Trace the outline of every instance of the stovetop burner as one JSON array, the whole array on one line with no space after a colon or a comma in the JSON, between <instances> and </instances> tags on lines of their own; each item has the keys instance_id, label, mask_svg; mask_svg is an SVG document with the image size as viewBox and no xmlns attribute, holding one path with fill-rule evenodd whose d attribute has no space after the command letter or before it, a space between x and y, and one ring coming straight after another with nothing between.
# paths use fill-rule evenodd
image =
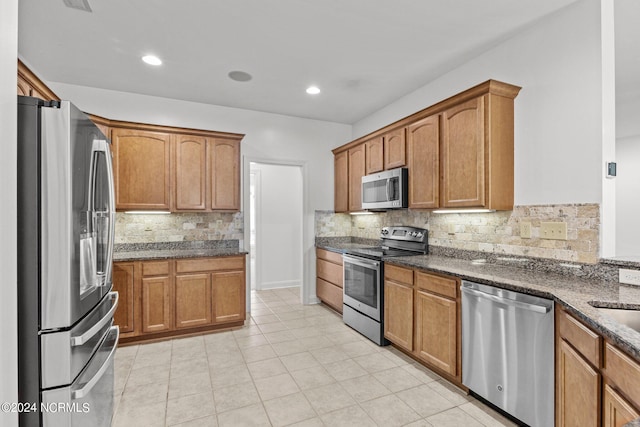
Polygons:
<instances>
[{"instance_id":1,"label":"stovetop burner","mask_svg":"<svg viewBox=\"0 0 640 427\"><path fill-rule=\"evenodd\" d=\"M346 253L349 254L356 255L371 259L376 259L378 260L384 257L392 257L407 256L424 254L424 252L419 252L407 250L387 248L379 247L374 248L362 248L347 250Z\"/></svg>"}]
</instances>

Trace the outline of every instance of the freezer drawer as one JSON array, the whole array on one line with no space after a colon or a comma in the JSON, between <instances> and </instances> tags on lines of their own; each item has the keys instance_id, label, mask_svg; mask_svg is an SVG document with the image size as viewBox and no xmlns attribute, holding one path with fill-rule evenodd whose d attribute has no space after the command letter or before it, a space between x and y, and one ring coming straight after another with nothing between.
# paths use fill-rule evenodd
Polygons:
<instances>
[{"instance_id":1,"label":"freezer drawer","mask_svg":"<svg viewBox=\"0 0 640 427\"><path fill-rule=\"evenodd\" d=\"M113 323L113 316L118 304L118 292L110 292L93 311L70 330L42 334L40 338L42 355L41 360L41 388L45 389L53 387L63 386L71 384L90 360L108 332Z\"/></svg>"},{"instance_id":2,"label":"freezer drawer","mask_svg":"<svg viewBox=\"0 0 640 427\"><path fill-rule=\"evenodd\" d=\"M114 400L113 396L114 378L114 357L119 334L118 326L113 326L87 366L70 386L49 390L42 392L42 427L111 427Z\"/></svg>"},{"instance_id":3,"label":"freezer drawer","mask_svg":"<svg viewBox=\"0 0 640 427\"><path fill-rule=\"evenodd\" d=\"M470 282L463 281L461 288L462 294L462 383L472 391L524 422L534 427L554 425L554 324L553 301L546 299Z\"/></svg>"}]
</instances>

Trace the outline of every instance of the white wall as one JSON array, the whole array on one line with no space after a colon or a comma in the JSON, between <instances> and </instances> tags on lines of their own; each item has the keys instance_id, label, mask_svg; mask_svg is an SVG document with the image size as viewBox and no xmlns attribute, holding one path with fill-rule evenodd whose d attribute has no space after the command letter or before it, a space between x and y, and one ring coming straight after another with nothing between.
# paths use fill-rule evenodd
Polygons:
<instances>
[{"instance_id":1,"label":"white wall","mask_svg":"<svg viewBox=\"0 0 640 427\"><path fill-rule=\"evenodd\" d=\"M260 188L260 193L257 197L257 248L256 261L257 277L260 281L257 285L257 289L266 289L301 285L302 273L301 265L302 259L302 235L302 172L300 166L292 166L252 163L251 170L260 170L259 177L261 183L255 187Z\"/></svg>"},{"instance_id":2,"label":"white wall","mask_svg":"<svg viewBox=\"0 0 640 427\"><path fill-rule=\"evenodd\" d=\"M640 212L640 134L634 136L618 139L616 147L617 170L616 187L616 225L618 230L616 242L616 256L627 256L632 255L637 257L640 253L640 227L638 223L638 212Z\"/></svg>"},{"instance_id":3,"label":"white wall","mask_svg":"<svg viewBox=\"0 0 640 427\"><path fill-rule=\"evenodd\" d=\"M4 202L0 214L0 234L2 238L0 245L0 269L2 276L0 283L0 344L0 402L17 402L17 259L16 255L17 229L16 192L17 186L17 145L17 105L16 101L17 65L18 0L2 0L0 4L0 127L3 143L3 152L0 158L0 197ZM17 426L17 414L0 411L0 426Z\"/></svg>"},{"instance_id":4,"label":"white wall","mask_svg":"<svg viewBox=\"0 0 640 427\"><path fill-rule=\"evenodd\" d=\"M601 203L602 171L602 76L601 78L600 0L582 0L542 19L512 38L353 125L353 138L361 136L488 79L495 79L523 87L515 102L515 203L519 205L586 202Z\"/></svg>"},{"instance_id":5,"label":"white wall","mask_svg":"<svg viewBox=\"0 0 640 427\"><path fill-rule=\"evenodd\" d=\"M246 134L241 145L242 155L250 158L292 161L305 164L305 194L303 242L305 296L304 302L315 301L314 210L333 209L333 156L330 149L350 141L352 126L274 114L162 98L51 82L45 82L61 98L70 100L85 111L112 119Z\"/></svg>"}]
</instances>

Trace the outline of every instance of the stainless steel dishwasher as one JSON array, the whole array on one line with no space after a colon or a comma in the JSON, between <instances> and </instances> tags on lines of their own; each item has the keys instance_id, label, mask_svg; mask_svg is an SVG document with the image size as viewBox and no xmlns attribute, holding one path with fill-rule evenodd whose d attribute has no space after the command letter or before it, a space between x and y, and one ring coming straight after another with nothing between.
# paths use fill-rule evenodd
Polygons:
<instances>
[{"instance_id":1,"label":"stainless steel dishwasher","mask_svg":"<svg viewBox=\"0 0 640 427\"><path fill-rule=\"evenodd\" d=\"M525 423L533 427L554 425L554 318L553 301L547 299L471 282L463 281L461 286L462 296L462 383L475 393Z\"/></svg>"}]
</instances>

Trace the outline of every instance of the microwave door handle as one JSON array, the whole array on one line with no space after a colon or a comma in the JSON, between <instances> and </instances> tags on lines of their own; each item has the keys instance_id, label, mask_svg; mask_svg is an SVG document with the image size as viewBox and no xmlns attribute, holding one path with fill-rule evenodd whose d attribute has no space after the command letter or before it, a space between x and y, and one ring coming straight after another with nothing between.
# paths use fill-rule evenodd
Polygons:
<instances>
[{"instance_id":1,"label":"microwave door handle","mask_svg":"<svg viewBox=\"0 0 640 427\"><path fill-rule=\"evenodd\" d=\"M391 180L390 178L386 180L386 185L385 189L386 191L386 201L390 201L390 188Z\"/></svg>"}]
</instances>

